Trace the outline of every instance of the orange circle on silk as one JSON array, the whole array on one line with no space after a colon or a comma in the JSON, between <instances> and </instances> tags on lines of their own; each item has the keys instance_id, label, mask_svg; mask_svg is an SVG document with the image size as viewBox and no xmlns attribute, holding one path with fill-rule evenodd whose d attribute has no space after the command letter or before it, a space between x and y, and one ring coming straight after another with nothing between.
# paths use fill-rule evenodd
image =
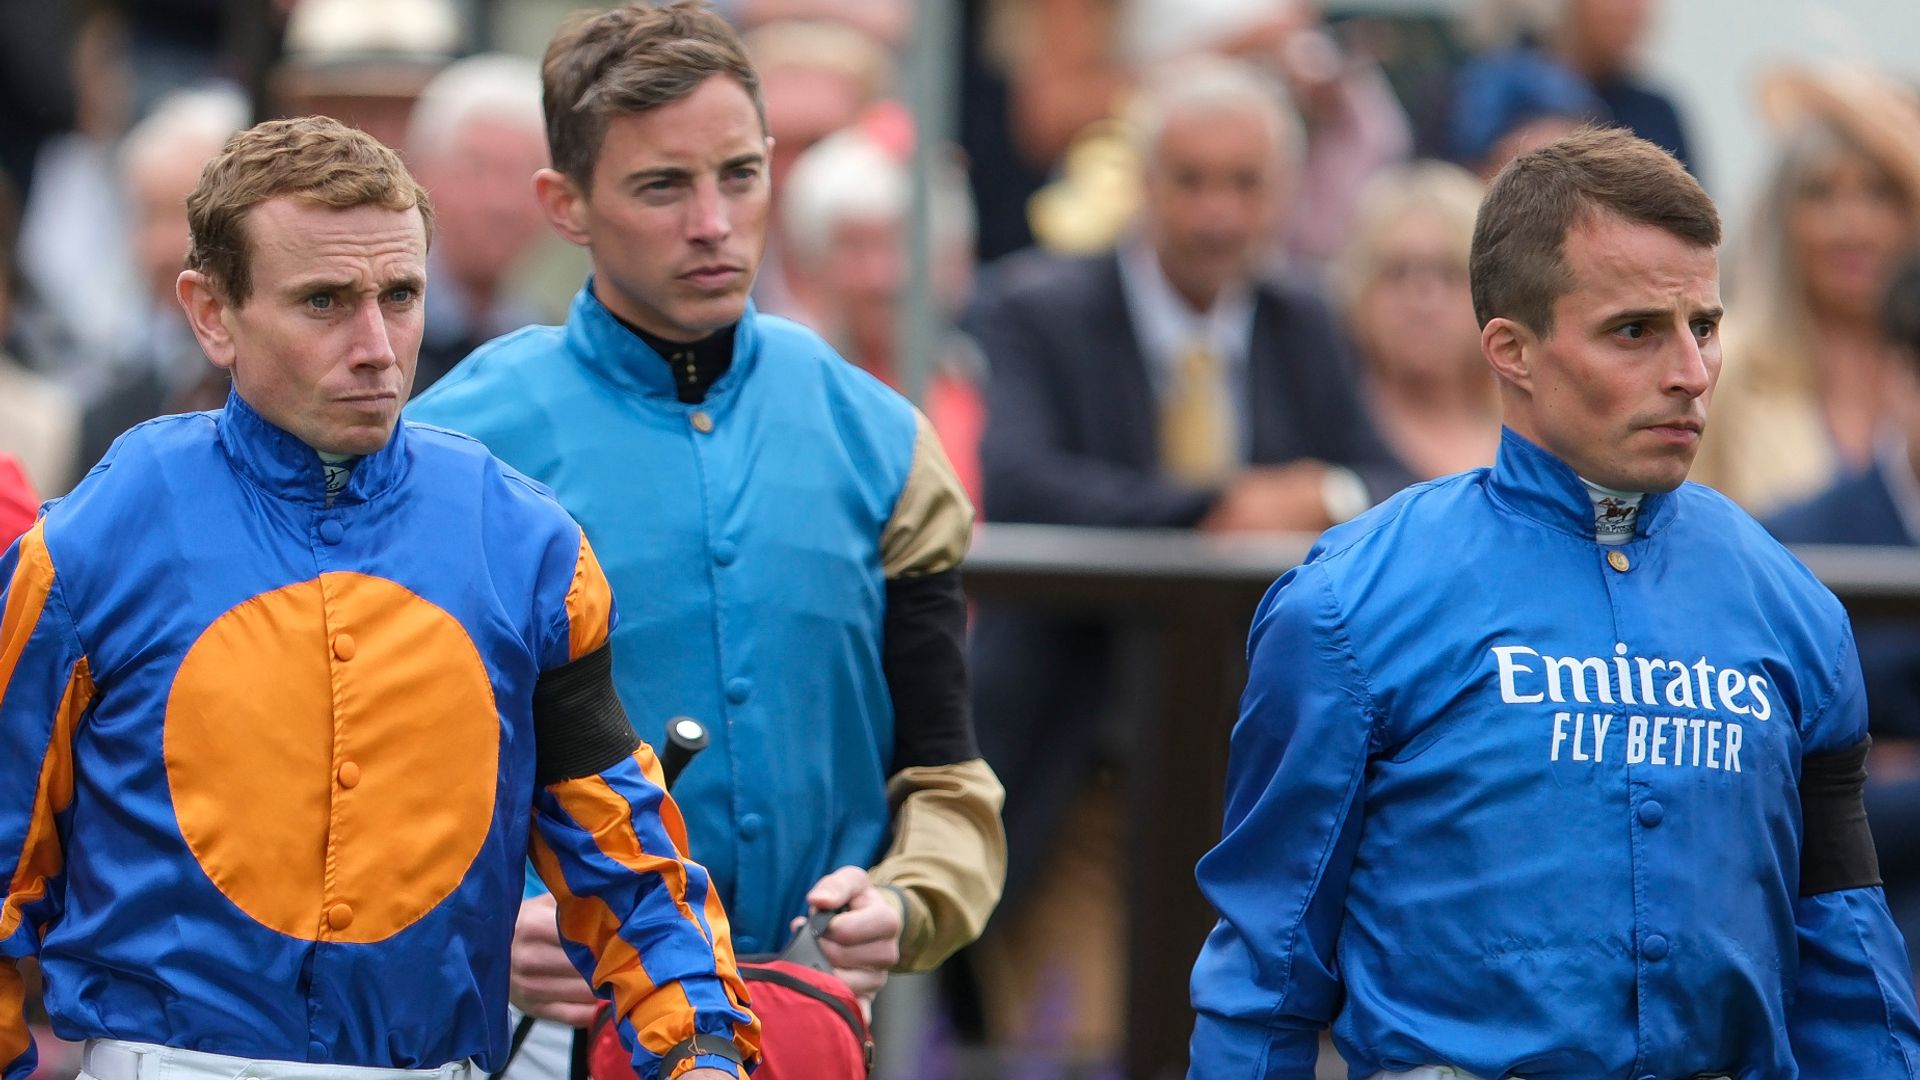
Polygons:
<instances>
[{"instance_id":1,"label":"orange circle on silk","mask_svg":"<svg viewBox=\"0 0 1920 1080\"><path fill-rule=\"evenodd\" d=\"M164 732L164 758L179 826L201 868L228 899L262 925L301 939L369 943L389 938L431 911L463 881L490 830L498 779L499 723L487 670L469 636L453 616L391 580L335 571L246 600L217 618L188 651L171 689ZM344 633L356 643L349 660L337 659L332 639ZM339 783L340 766L357 764L360 779L350 790ZM338 931L328 914L341 904L352 910L351 923Z\"/></svg>"}]
</instances>

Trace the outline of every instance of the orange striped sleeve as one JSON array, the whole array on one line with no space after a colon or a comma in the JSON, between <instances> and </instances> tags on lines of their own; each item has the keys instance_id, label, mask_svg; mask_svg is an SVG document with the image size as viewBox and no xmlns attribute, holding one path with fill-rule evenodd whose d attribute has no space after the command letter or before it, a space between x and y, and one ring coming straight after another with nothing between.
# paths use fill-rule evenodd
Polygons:
<instances>
[{"instance_id":1,"label":"orange striped sleeve","mask_svg":"<svg viewBox=\"0 0 1920 1080\"><path fill-rule=\"evenodd\" d=\"M611 627L612 604L611 588L588 540L582 533L574 575L565 602L570 631L570 659L577 660L598 648L606 642Z\"/></svg>"},{"instance_id":2,"label":"orange striped sleeve","mask_svg":"<svg viewBox=\"0 0 1920 1080\"><path fill-rule=\"evenodd\" d=\"M36 524L18 540L18 562L6 589L4 611L0 613L0 706L4 706L7 689L13 682L22 653L40 620L53 583L54 573L52 562L44 542L44 521Z\"/></svg>"},{"instance_id":3,"label":"orange striped sleeve","mask_svg":"<svg viewBox=\"0 0 1920 1080\"><path fill-rule=\"evenodd\" d=\"M692 1034L693 1007L679 987L671 986L662 994L645 972L633 947L619 936L620 921L600 898L571 894L558 873L557 860L543 840L533 846L535 867L554 889L562 936L585 945L597 956L593 985L610 987L614 998L637 1033L641 1046L658 1058Z\"/></svg>"},{"instance_id":4,"label":"orange striped sleeve","mask_svg":"<svg viewBox=\"0 0 1920 1080\"><path fill-rule=\"evenodd\" d=\"M44 897L47 880L60 872L62 859L54 818L71 803L73 787L71 744L75 724L90 702L95 691L84 656L71 666L39 768L26 841L9 875L4 903L0 903L0 941L9 937L21 926L25 906ZM0 717L5 715L9 697L31 691L15 684L21 682L20 661L43 616L54 578L54 568L44 541L43 523L38 523L20 541L18 562L7 588L4 613L0 615Z\"/></svg>"},{"instance_id":5,"label":"orange striped sleeve","mask_svg":"<svg viewBox=\"0 0 1920 1080\"><path fill-rule=\"evenodd\" d=\"M12 954L31 953L16 939L37 933L27 922L27 908L45 897L49 882L64 867L56 817L70 805L73 795L72 736L79 719L93 699L94 689L87 660L74 649L61 650L58 659L65 686L43 684L36 673L22 667L54 588L54 568L45 543L43 525L38 523L19 540L13 572L6 584L4 609L0 609L0 721L15 738L24 732L28 753L0 763L0 784L5 785L4 808L9 814L25 811L25 836L19 849L0 852L0 878L7 888L0 900L0 945L14 939ZM23 1014L24 987L15 960L0 960L0 1071L12 1067L32 1049ZM48 696L59 686L58 705ZM6 830L12 836L19 819Z\"/></svg>"},{"instance_id":6,"label":"orange striped sleeve","mask_svg":"<svg viewBox=\"0 0 1920 1080\"><path fill-rule=\"evenodd\" d=\"M71 804L73 792L72 736L79 716L83 714L95 692L84 657L74 665L55 718L52 738L41 764L40 776L25 848L10 880L4 906L0 906L0 941L14 933L24 917L24 907L44 897L48 881L59 874L64 862L57 831L56 817Z\"/></svg>"},{"instance_id":7,"label":"orange striped sleeve","mask_svg":"<svg viewBox=\"0 0 1920 1080\"><path fill-rule=\"evenodd\" d=\"M737 970L725 913L702 868L687 861L684 820L675 803L663 795L658 808L658 831L636 831L635 803L615 787L635 781L633 766L652 787L660 787L661 769L652 749L644 744L635 751L631 766L553 785L546 789L566 817L587 833L574 839L593 857L639 879L654 879L661 887L652 902L655 922L664 917L677 924L681 943L714 954L714 969L723 999L703 989L701 1002L692 1001L683 985L656 986L644 969L642 958L621 931L627 924L601 897L576 895L568 884L559 857L548 838L536 828L532 853L536 869L556 895L562 936L586 947L595 957L593 985L610 987L619 1014L632 1026L644 1051L659 1057L693 1035L697 1010L719 1008L749 1021L733 1025L735 1041L749 1061L758 1055L759 1025L746 1008L748 996ZM617 782L609 782L608 774L622 773Z\"/></svg>"}]
</instances>

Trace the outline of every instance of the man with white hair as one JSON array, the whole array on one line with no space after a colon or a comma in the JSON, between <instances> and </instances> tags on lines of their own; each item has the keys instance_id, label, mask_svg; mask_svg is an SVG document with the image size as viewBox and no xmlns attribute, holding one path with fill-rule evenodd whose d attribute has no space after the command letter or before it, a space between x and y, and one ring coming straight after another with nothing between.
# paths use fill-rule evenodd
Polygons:
<instances>
[{"instance_id":1,"label":"man with white hair","mask_svg":"<svg viewBox=\"0 0 1920 1080\"><path fill-rule=\"evenodd\" d=\"M795 160L782 191L779 247L792 300L791 310L776 311L817 329L845 358L899 390L904 385L896 357L908 278L906 230L912 183L904 152L895 152L865 126L854 126L820 141ZM969 494L978 498L978 441L984 410L978 383L982 361L975 343L957 331L943 338L919 401ZM957 317L972 287L976 217L964 175L956 165L943 159L930 176L933 287L944 314Z\"/></svg>"},{"instance_id":2,"label":"man with white hair","mask_svg":"<svg viewBox=\"0 0 1920 1080\"><path fill-rule=\"evenodd\" d=\"M967 324L992 366L982 450L986 517L995 521L1229 531L1318 529L1353 516L1403 483L1406 473L1383 444L1356 393L1346 347L1324 305L1311 295L1257 278L1302 150L1299 125L1278 85L1248 64L1201 56L1168 67L1144 89L1137 118L1145 200L1139 227L1113 251L1077 260L1018 254L994 270ZM974 640L982 747L1008 783L1009 903L1060 897L1061 931L1085 938L1100 894L1116 896L1117 812L1090 812L1103 755L1100 719L1112 713L1113 627L1025 618L982 604ZM1083 959L1119 955L1118 943L1065 943L1042 923L1047 904L1039 901L999 926L1010 955L1027 967L1036 953ZM1106 844L1115 857L1073 860L1104 869L1070 888L1035 878L1068 832L1075 854ZM1117 993L1106 974L1082 972L1075 987L1087 1002ZM1070 820L1103 824L1067 829Z\"/></svg>"},{"instance_id":3,"label":"man with white hair","mask_svg":"<svg viewBox=\"0 0 1920 1080\"><path fill-rule=\"evenodd\" d=\"M505 54L482 54L448 65L426 85L410 116L406 145L409 162L433 197L439 227L428 271L435 287L429 295L415 394L424 390L482 343L541 319L540 311L514 288L510 278L545 235L544 221L532 193L532 175L547 164L539 69L532 60Z\"/></svg>"},{"instance_id":4,"label":"man with white hair","mask_svg":"<svg viewBox=\"0 0 1920 1080\"><path fill-rule=\"evenodd\" d=\"M219 407L227 397L226 374L208 363L189 327L174 293L190 240L186 203L206 164L218 155L229 138L249 122L249 104L240 92L220 85L172 93L126 135L118 152L125 193L133 267L140 292L137 305L125 314L117 335L121 339L112 363L81 387L84 411L77 455L80 472L92 466L126 429L158 415Z\"/></svg>"}]
</instances>

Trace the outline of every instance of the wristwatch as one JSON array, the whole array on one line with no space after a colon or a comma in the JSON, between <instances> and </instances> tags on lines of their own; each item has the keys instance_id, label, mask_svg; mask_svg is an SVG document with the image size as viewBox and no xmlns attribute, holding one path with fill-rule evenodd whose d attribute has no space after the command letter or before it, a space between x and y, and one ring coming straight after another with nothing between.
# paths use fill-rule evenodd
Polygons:
<instances>
[{"instance_id":1,"label":"wristwatch","mask_svg":"<svg viewBox=\"0 0 1920 1080\"><path fill-rule=\"evenodd\" d=\"M1343 466L1327 465L1322 481L1321 493L1325 514L1332 523L1339 524L1349 520L1370 508L1373 503L1364 483L1354 471Z\"/></svg>"}]
</instances>

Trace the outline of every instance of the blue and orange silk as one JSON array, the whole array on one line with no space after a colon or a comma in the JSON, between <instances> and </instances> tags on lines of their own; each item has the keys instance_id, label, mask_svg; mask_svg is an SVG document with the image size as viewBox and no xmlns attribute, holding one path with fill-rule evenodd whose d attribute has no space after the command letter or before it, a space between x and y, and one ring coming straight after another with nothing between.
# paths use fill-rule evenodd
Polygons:
<instances>
[{"instance_id":1,"label":"blue and orange silk","mask_svg":"<svg viewBox=\"0 0 1920 1080\"><path fill-rule=\"evenodd\" d=\"M66 1038L112 1037L243 1057L423 1069L470 1057L489 1070L505 1055L509 946L529 850L561 902L572 955L615 1002L649 1076L663 1051L697 1032L733 1039L750 1060L758 1039L733 962L726 921L703 868L685 859L684 831L647 748L598 775L536 789L533 690L538 677L604 645L615 619L608 584L580 531L545 491L461 436L404 423L386 448L359 461L347 489L329 505L316 455L233 396L223 411L165 418L134 429L0 561L0 974L0 1067L14 1080L33 1070L14 960L39 957L54 1029Z\"/></svg>"}]
</instances>

